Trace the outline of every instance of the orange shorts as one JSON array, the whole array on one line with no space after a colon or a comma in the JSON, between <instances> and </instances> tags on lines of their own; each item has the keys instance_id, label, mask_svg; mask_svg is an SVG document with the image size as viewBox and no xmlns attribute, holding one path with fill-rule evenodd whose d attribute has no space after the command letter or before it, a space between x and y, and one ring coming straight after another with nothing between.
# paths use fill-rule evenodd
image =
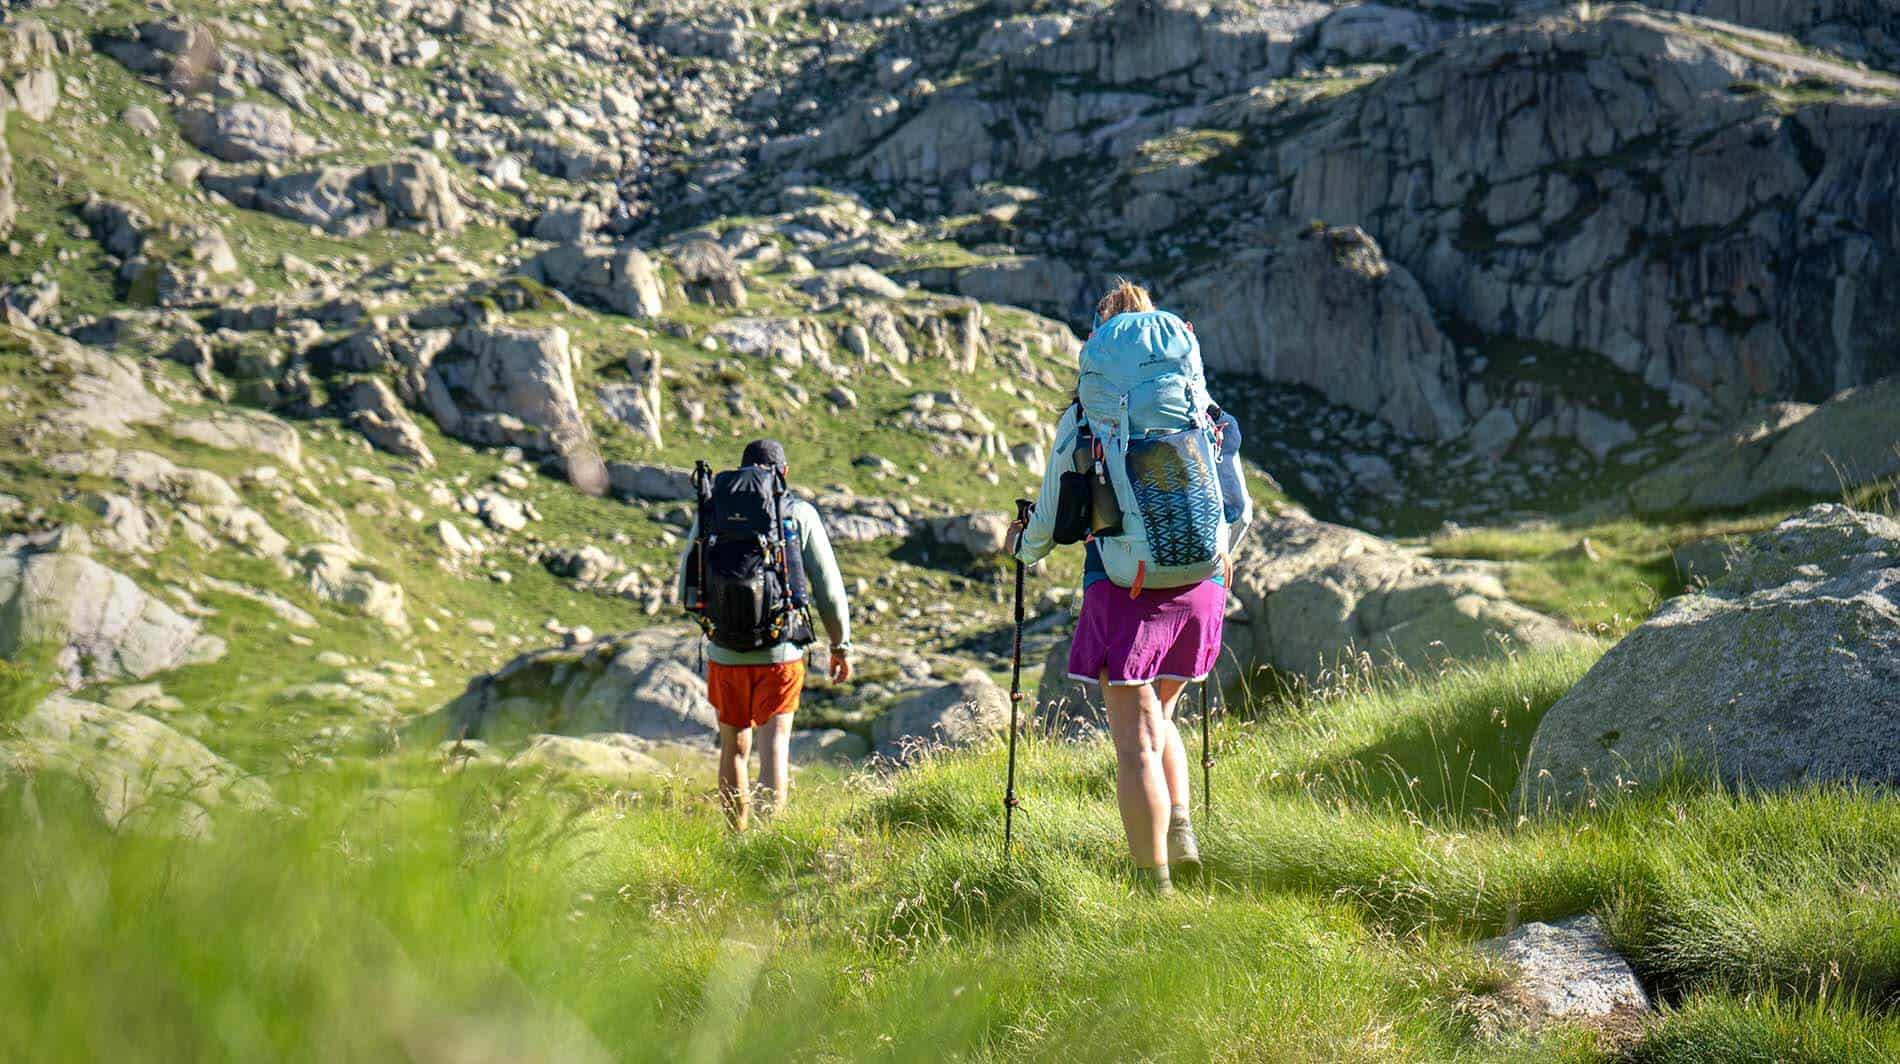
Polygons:
<instances>
[{"instance_id":1,"label":"orange shorts","mask_svg":"<svg viewBox=\"0 0 1900 1064\"><path fill-rule=\"evenodd\" d=\"M785 663L752 665L725 665L708 661L707 670L708 697L714 706L719 723L741 730L757 726L780 714L794 712L797 708L803 685L805 670L804 660L800 659Z\"/></svg>"}]
</instances>

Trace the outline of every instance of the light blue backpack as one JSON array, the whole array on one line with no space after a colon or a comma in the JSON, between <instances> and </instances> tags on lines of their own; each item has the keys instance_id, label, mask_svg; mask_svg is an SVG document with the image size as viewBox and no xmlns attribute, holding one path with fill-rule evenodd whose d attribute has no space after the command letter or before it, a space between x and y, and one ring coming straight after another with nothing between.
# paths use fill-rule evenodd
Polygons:
<instances>
[{"instance_id":1,"label":"light blue backpack","mask_svg":"<svg viewBox=\"0 0 1900 1064\"><path fill-rule=\"evenodd\" d=\"M1187 323L1171 312L1125 312L1100 325L1081 350L1077 399L1101 450L1101 459L1122 511L1122 534L1099 536L1095 541L1110 580L1129 589L1182 587L1204 581L1223 570L1230 534L1219 479L1220 454L1197 339Z\"/></svg>"}]
</instances>

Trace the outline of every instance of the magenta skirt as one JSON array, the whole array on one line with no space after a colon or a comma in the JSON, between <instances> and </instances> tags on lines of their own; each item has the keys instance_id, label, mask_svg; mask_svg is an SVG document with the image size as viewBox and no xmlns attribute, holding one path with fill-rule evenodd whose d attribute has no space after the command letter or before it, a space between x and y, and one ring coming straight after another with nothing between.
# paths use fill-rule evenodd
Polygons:
<instances>
[{"instance_id":1,"label":"magenta skirt","mask_svg":"<svg viewBox=\"0 0 1900 1064\"><path fill-rule=\"evenodd\" d=\"M1227 590L1213 579L1182 588L1148 589L1135 596L1105 578L1087 586L1067 666L1071 678L1094 685L1105 672L1110 685L1138 685L1162 679L1197 681L1206 677L1216 665L1221 648Z\"/></svg>"}]
</instances>

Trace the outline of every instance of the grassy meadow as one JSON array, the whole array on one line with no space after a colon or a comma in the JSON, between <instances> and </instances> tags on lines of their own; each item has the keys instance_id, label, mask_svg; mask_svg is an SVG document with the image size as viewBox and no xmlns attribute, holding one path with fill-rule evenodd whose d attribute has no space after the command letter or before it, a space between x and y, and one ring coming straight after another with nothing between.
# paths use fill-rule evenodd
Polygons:
<instances>
[{"instance_id":1,"label":"grassy meadow","mask_svg":"<svg viewBox=\"0 0 1900 1064\"><path fill-rule=\"evenodd\" d=\"M1569 813L1520 815L1511 795L1536 720L1594 658L1583 650L1411 678L1367 679L1218 722L1213 818L1202 824L1208 879L1163 902L1133 892L1113 803L1112 758L1105 744L1025 743L1016 856L1000 855L1001 749L941 757L899 775L803 773L789 814L743 837L729 837L702 783L632 795L441 763L426 755L341 760L272 777L276 812L222 817L208 843L109 832L92 821L88 800L45 782L0 791L0 1055L10 1059L826 1060L847 1059L1447 1060L1860 1061L1900 1057L1900 810L1891 799L1835 787L1770 798L1727 794L1688 780ZM1519 922L1596 912L1663 1007L1642 1029L1520 1032L1502 1019L1501 972L1471 946ZM5 678L7 700L25 702L18 672Z\"/></svg>"}]
</instances>

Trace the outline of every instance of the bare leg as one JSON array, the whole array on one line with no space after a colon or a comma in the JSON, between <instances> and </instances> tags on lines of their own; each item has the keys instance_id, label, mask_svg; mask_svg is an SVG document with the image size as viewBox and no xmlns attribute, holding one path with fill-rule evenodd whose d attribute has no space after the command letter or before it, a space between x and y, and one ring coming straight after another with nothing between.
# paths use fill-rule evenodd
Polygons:
<instances>
[{"instance_id":1,"label":"bare leg","mask_svg":"<svg viewBox=\"0 0 1900 1064\"><path fill-rule=\"evenodd\" d=\"M771 793L771 805L767 811L768 815L775 815L784 809L788 800L790 779L789 768L789 745L792 733L793 712L784 712L772 717L758 727L760 747L760 780L762 787Z\"/></svg>"},{"instance_id":2,"label":"bare leg","mask_svg":"<svg viewBox=\"0 0 1900 1064\"><path fill-rule=\"evenodd\" d=\"M1191 774L1181 735L1175 720L1175 709L1187 683L1179 680L1160 679L1154 684L1156 693L1163 706L1162 714L1166 740L1163 755L1163 768L1171 807L1187 807L1191 805L1190 786Z\"/></svg>"},{"instance_id":3,"label":"bare leg","mask_svg":"<svg viewBox=\"0 0 1900 1064\"><path fill-rule=\"evenodd\" d=\"M1162 762L1166 739L1164 709L1152 685L1110 686L1103 675L1103 690L1111 734L1117 754L1116 784L1119 808L1135 865L1139 868L1166 867L1167 861L1165 836L1169 815L1168 789Z\"/></svg>"},{"instance_id":4,"label":"bare leg","mask_svg":"<svg viewBox=\"0 0 1900 1064\"><path fill-rule=\"evenodd\" d=\"M749 827L749 792L747 788L747 763L751 747L752 729L737 729L722 723L720 727L719 790L722 807L733 830L743 832Z\"/></svg>"}]
</instances>

